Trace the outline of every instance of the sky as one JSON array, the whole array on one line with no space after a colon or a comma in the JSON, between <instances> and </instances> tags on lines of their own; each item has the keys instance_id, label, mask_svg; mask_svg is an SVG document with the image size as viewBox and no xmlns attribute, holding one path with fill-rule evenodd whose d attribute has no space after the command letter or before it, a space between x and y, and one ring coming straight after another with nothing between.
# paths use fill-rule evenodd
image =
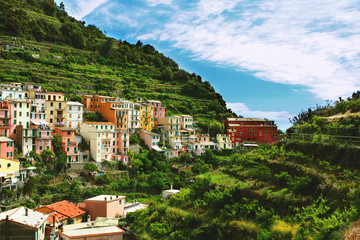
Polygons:
<instances>
[{"instance_id":1,"label":"sky","mask_svg":"<svg viewBox=\"0 0 360 240\"><path fill-rule=\"evenodd\" d=\"M339 97L346 98L360 89L360 0L205 0L62 0L68 13L75 18L97 26L110 37L135 43L139 40L145 44L151 44L160 52L177 62L181 68L201 76L203 80L208 81L223 97L227 104L234 112L245 117L255 117L271 119L283 130L291 126L288 119L305 109L327 104L326 100L336 101ZM62 1L56 0L57 4Z\"/></svg>"}]
</instances>

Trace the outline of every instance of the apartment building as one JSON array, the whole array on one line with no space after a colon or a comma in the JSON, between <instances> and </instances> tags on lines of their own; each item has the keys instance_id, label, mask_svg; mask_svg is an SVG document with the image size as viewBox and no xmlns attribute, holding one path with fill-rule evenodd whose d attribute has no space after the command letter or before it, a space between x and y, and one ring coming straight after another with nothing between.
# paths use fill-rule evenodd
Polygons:
<instances>
[{"instance_id":1,"label":"apartment building","mask_svg":"<svg viewBox=\"0 0 360 240\"><path fill-rule=\"evenodd\" d=\"M84 95L82 96L83 100L82 103L87 111L90 112L100 112L101 103L104 103L108 101L114 101L115 99L115 97L104 96L98 95Z\"/></svg>"},{"instance_id":2,"label":"apartment building","mask_svg":"<svg viewBox=\"0 0 360 240\"><path fill-rule=\"evenodd\" d=\"M12 139L5 137L0 137L0 158L13 159L14 159L14 141Z\"/></svg>"},{"instance_id":3,"label":"apartment building","mask_svg":"<svg viewBox=\"0 0 360 240\"><path fill-rule=\"evenodd\" d=\"M61 147L62 151L66 154L67 162L79 162L80 160L80 153L79 149L78 142L75 141L75 129L71 128L63 127L56 127L55 130L55 134L59 135L59 136L61 140Z\"/></svg>"},{"instance_id":4,"label":"apartment building","mask_svg":"<svg viewBox=\"0 0 360 240\"><path fill-rule=\"evenodd\" d=\"M66 117L66 127L71 128L80 129L80 126L83 121L83 116L84 108L83 104L76 102L67 102Z\"/></svg>"},{"instance_id":5,"label":"apartment building","mask_svg":"<svg viewBox=\"0 0 360 240\"><path fill-rule=\"evenodd\" d=\"M180 115L181 118L181 122L183 129L193 129L193 117L190 115Z\"/></svg>"},{"instance_id":6,"label":"apartment building","mask_svg":"<svg viewBox=\"0 0 360 240\"><path fill-rule=\"evenodd\" d=\"M46 94L46 105L45 109L46 115L46 120L49 124L52 129L54 129L56 125L57 126L65 126L66 122L66 117L67 101L66 101L64 96L62 93L50 92Z\"/></svg>"},{"instance_id":7,"label":"apartment building","mask_svg":"<svg viewBox=\"0 0 360 240\"><path fill-rule=\"evenodd\" d=\"M116 100L112 101L107 101L102 103L99 110L101 114L106 120L115 124L115 129L118 130L128 131L129 127L129 110L133 108L133 103L129 101L123 101Z\"/></svg>"},{"instance_id":8,"label":"apartment building","mask_svg":"<svg viewBox=\"0 0 360 240\"><path fill-rule=\"evenodd\" d=\"M103 160L120 160L125 158L127 160L128 156L129 140L129 134L125 132L117 131L115 129L115 124L108 122L83 122L80 127L80 133L89 144L90 146L90 152L91 156L95 161L99 162Z\"/></svg>"},{"instance_id":9,"label":"apartment building","mask_svg":"<svg viewBox=\"0 0 360 240\"><path fill-rule=\"evenodd\" d=\"M154 110L153 109L154 123L154 127L157 127L158 125L158 118L162 118L165 117L165 107L163 107L161 101L153 100L146 100L147 103L152 105Z\"/></svg>"},{"instance_id":10,"label":"apartment building","mask_svg":"<svg viewBox=\"0 0 360 240\"><path fill-rule=\"evenodd\" d=\"M230 136L226 134L217 134L216 137L217 143L219 144L219 148L222 149L233 149L232 144L230 140Z\"/></svg>"},{"instance_id":11,"label":"apartment building","mask_svg":"<svg viewBox=\"0 0 360 240\"><path fill-rule=\"evenodd\" d=\"M227 132L234 147L236 147L242 143L246 142L250 142L263 143L273 144L277 142L277 127L274 123L274 121L269 120L265 119L251 118L228 118L226 122L226 126Z\"/></svg>"},{"instance_id":12,"label":"apartment building","mask_svg":"<svg viewBox=\"0 0 360 240\"><path fill-rule=\"evenodd\" d=\"M153 127L154 127L154 106L150 104L146 103L136 103L134 107L140 111L140 128L141 130L145 130L151 132Z\"/></svg>"}]
</instances>

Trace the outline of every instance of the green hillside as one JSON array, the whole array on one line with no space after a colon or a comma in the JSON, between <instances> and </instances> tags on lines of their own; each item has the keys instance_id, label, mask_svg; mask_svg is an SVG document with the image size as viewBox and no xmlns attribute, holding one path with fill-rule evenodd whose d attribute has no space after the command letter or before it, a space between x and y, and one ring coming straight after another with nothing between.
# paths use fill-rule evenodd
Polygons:
<instances>
[{"instance_id":1,"label":"green hillside","mask_svg":"<svg viewBox=\"0 0 360 240\"><path fill-rule=\"evenodd\" d=\"M232 116L232 112L226 109L225 101L221 97L207 81L203 81L200 76L184 71L172 60L157 51L150 45L139 42L135 45L128 42L107 37L103 32L93 25L87 25L83 22L77 21L66 13L63 6L57 7L53 0L29 0L25 1L17 0L6 0L0 2L0 44L2 48L0 54L0 82L34 82L40 84L45 90L63 92L70 98L76 95L86 94L98 94L116 96L134 100L138 97L145 99L158 99L166 105L168 114L194 114L200 121L200 125L210 124L211 120L223 120L228 116Z\"/></svg>"},{"instance_id":2,"label":"green hillside","mask_svg":"<svg viewBox=\"0 0 360 240\"><path fill-rule=\"evenodd\" d=\"M360 137L360 91L352 93L352 96L345 100L341 98L333 104L329 104L325 106L318 106L315 110L309 109L300 113L291 119L293 126L287 131L290 133L321 134L332 135L351 136Z\"/></svg>"}]
</instances>

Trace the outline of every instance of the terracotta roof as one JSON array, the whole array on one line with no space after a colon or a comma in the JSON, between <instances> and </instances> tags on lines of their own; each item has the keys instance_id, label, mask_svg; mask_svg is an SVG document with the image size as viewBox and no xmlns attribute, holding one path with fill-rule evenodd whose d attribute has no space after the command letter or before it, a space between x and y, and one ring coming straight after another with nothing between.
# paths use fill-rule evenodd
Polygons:
<instances>
[{"instance_id":1,"label":"terracotta roof","mask_svg":"<svg viewBox=\"0 0 360 240\"><path fill-rule=\"evenodd\" d=\"M85 122L86 124L97 125L114 125L114 123L110 122Z\"/></svg>"},{"instance_id":2,"label":"terracotta roof","mask_svg":"<svg viewBox=\"0 0 360 240\"><path fill-rule=\"evenodd\" d=\"M57 212L52 212L54 213L50 213L49 216L48 220L48 224L52 224L53 222L53 217L54 215L56 219L54 220L56 221L61 221L68 218L68 217L62 214Z\"/></svg>"},{"instance_id":3,"label":"terracotta roof","mask_svg":"<svg viewBox=\"0 0 360 240\"><path fill-rule=\"evenodd\" d=\"M62 201L48 205L46 207L61 214L72 218L85 214L86 212L77 206L73 203L66 200L64 200Z\"/></svg>"}]
</instances>

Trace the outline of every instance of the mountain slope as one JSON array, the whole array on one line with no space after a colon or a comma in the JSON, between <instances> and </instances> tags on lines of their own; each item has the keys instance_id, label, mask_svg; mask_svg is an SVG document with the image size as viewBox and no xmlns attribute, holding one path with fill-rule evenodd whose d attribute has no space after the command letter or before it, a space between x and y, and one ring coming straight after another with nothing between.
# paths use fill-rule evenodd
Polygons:
<instances>
[{"instance_id":1,"label":"mountain slope","mask_svg":"<svg viewBox=\"0 0 360 240\"><path fill-rule=\"evenodd\" d=\"M57 7L53 0L6 0L0 2L0 45L2 49L0 56L0 82L33 82L41 84L46 90L63 92L69 97L86 93L118 96L133 100L139 97L146 99L158 99L166 105L169 114L183 113L188 114L193 114L201 120L203 118L221 120L233 115L231 111L226 109L226 105L220 94L216 93L213 87L196 74L191 74L179 68L175 62L157 51L150 45L144 45L139 41L136 45L123 41L107 37L95 25L87 25L83 22L77 21L66 13L63 5Z\"/></svg>"}]
</instances>

